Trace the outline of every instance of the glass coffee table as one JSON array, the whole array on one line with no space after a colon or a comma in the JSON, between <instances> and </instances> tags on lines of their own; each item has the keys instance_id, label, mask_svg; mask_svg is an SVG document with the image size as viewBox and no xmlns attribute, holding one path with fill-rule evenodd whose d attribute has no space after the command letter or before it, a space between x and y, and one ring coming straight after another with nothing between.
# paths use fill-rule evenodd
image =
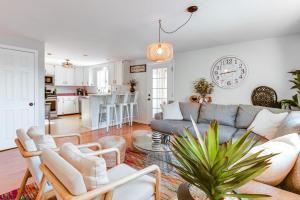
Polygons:
<instances>
[{"instance_id":1,"label":"glass coffee table","mask_svg":"<svg viewBox=\"0 0 300 200\"><path fill-rule=\"evenodd\" d=\"M146 159L144 164L147 166L154 164L158 165L163 173L168 173L173 170L173 168L171 164L170 164L173 160L172 152L171 151L169 142L165 143L159 142L161 143L154 143L152 140L152 134L148 134L141 137L140 137L133 142L134 147L142 152L146 153ZM164 135L162 134L163 137L169 137L168 135Z\"/></svg>"}]
</instances>

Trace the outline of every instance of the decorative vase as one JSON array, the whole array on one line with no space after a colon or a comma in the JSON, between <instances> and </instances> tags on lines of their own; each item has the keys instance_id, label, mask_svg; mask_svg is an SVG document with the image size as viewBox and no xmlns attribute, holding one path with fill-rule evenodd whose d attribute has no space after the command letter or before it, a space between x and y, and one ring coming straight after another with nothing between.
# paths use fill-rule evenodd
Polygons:
<instances>
[{"instance_id":1,"label":"decorative vase","mask_svg":"<svg viewBox=\"0 0 300 200\"><path fill-rule=\"evenodd\" d=\"M211 200L208 197L202 190L195 186L191 184L190 183L189 190L189 191L191 195L194 200ZM223 200L239 200L239 198L233 197L227 197L223 198Z\"/></svg>"},{"instance_id":2,"label":"decorative vase","mask_svg":"<svg viewBox=\"0 0 300 200\"><path fill-rule=\"evenodd\" d=\"M133 93L135 92L135 89L133 85L131 85L130 88L130 92Z\"/></svg>"},{"instance_id":3,"label":"decorative vase","mask_svg":"<svg viewBox=\"0 0 300 200\"><path fill-rule=\"evenodd\" d=\"M155 144L161 144L161 133L157 132L154 132L152 135L152 142Z\"/></svg>"}]
</instances>

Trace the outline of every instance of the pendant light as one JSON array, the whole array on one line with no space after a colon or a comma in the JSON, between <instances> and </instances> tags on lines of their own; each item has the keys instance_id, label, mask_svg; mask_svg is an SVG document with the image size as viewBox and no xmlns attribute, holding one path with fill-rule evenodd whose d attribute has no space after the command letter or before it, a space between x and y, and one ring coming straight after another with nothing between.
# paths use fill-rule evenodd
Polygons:
<instances>
[{"instance_id":1,"label":"pendant light","mask_svg":"<svg viewBox=\"0 0 300 200\"><path fill-rule=\"evenodd\" d=\"M159 20L158 43L153 43L147 46L147 59L151 61L157 62L161 62L171 60L173 57L173 45L169 43L163 42L161 42L161 31L162 31L167 34L171 34L176 32L184 26L189 22L194 12L195 12L199 9L198 8L197 6L191 6L186 9L190 14L190 15L187 21L183 24L173 31L166 31L166 30L162 28L162 24L161 20Z\"/></svg>"}]
</instances>

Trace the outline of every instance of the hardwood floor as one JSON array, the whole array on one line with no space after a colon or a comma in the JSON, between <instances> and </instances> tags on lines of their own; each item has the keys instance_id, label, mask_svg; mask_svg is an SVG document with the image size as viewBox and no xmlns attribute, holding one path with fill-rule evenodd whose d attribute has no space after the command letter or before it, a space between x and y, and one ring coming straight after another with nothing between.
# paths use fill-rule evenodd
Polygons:
<instances>
[{"instance_id":1,"label":"hardwood floor","mask_svg":"<svg viewBox=\"0 0 300 200\"><path fill-rule=\"evenodd\" d=\"M20 184L26 169L26 163L24 158L20 154L17 149L12 149L6 151L0 152L0 194L8 192L19 187ZM147 125L135 123L132 127L125 125L120 129L114 127L110 129L109 133L106 133L104 129L100 129L95 131L89 131L81 133L83 143L93 142L98 140L101 137L108 135L118 135L124 137L126 141L127 147L131 146L131 136L133 131L138 130L148 130L152 129ZM55 130L51 128L53 134L66 134L66 131L60 132L58 131L62 129ZM61 140L56 142L59 145L64 142L66 142ZM73 132L68 132L71 133Z\"/></svg>"}]
</instances>

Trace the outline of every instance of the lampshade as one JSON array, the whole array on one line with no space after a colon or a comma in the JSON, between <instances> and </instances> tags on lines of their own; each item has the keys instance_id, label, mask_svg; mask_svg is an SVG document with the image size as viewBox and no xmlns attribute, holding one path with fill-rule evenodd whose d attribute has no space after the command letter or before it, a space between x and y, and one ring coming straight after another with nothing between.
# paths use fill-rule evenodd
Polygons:
<instances>
[{"instance_id":1,"label":"lampshade","mask_svg":"<svg viewBox=\"0 0 300 200\"><path fill-rule=\"evenodd\" d=\"M173 48L172 44L168 43L153 43L149 45L148 44L147 51L147 58L152 61L157 62L165 61L169 60L173 58Z\"/></svg>"}]
</instances>

